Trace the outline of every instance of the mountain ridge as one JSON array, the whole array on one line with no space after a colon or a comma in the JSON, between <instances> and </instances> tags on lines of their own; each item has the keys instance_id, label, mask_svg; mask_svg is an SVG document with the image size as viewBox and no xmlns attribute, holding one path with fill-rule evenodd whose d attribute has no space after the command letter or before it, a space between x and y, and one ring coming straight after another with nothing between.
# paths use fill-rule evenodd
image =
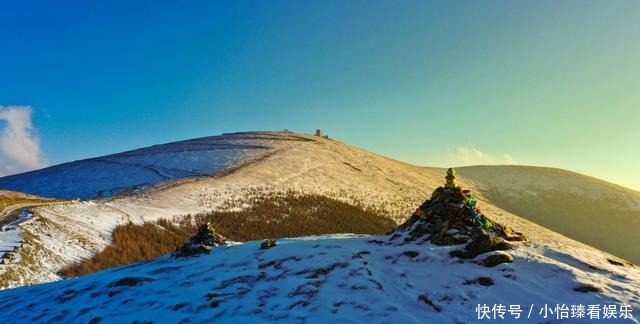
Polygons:
<instances>
[{"instance_id":1,"label":"mountain ridge","mask_svg":"<svg viewBox=\"0 0 640 324\"><path fill-rule=\"evenodd\" d=\"M177 177L130 189L124 194L86 201L72 201L62 205L41 206L32 209L36 216L34 221L22 225L22 229L38 242L41 250L32 252L38 256L28 270L17 271L31 274L31 278L22 278L15 283L35 283L60 279L56 273L61 268L90 257L107 246L111 240L111 232L117 225L132 222L136 224L229 208L228 206L245 206L255 195L292 190L303 193L322 195L355 205L377 209L400 224L406 219L433 189L441 185L445 169L439 168L419 167L384 157L341 142L303 134L276 132L249 132L194 139L142 148L154 153L169 144L182 143L174 147L174 152L182 145L197 145L211 147L207 141L232 145L243 144L268 147L257 152L242 152L231 157L217 157L226 167L214 166L219 172L212 175ZM515 230L526 233L533 240L558 246L586 249L591 248L523 218L508 210L491 204L487 196L470 177L465 177L463 169L459 178L460 185L470 188L482 203L484 212L501 223L510 224ZM188 160L179 154L177 161L168 160L169 167ZM142 157L144 163L153 164L165 160ZM195 166L202 169L210 167L198 160ZM233 148L226 150L211 150L215 153L235 152ZM207 158L213 152L205 152L203 156Z\"/></svg>"}]
</instances>

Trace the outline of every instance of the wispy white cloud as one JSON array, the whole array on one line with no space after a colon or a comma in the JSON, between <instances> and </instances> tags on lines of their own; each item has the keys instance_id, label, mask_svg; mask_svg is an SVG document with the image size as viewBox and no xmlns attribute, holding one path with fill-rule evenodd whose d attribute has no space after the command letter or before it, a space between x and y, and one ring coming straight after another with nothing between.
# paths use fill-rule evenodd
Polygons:
<instances>
[{"instance_id":1,"label":"wispy white cloud","mask_svg":"<svg viewBox=\"0 0 640 324\"><path fill-rule=\"evenodd\" d=\"M501 164L510 164L508 165L516 164L516 162L512 156L510 154L506 153L502 155L502 157L504 162Z\"/></svg>"},{"instance_id":2,"label":"wispy white cloud","mask_svg":"<svg viewBox=\"0 0 640 324\"><path fill-rule=\"evenodd\" d=\"M455 146L448 148L448 157L450 165L477 165L500 164L516 164L515 160L511 155L507 153L497 156L484 152L473 147Z\"/></svg>"},{"instance_id":3,"label":"wispy white cloud","mask_svg":"<svg viewBox=\"0 0 640 324\"><path fill-rule=\"evenodd\" d=\"M36 169L45 166L45 161L43 153L40 146L40 141L37 132L32 123L32 108L27 106L0 106L0 176Z\"/></svg>"}]
</instances>

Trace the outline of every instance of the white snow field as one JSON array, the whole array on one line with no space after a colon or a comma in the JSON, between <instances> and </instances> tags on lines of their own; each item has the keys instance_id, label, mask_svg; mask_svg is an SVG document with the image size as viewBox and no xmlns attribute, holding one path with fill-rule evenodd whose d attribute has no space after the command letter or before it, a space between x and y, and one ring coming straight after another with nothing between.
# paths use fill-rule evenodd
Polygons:
<instances>
[{"instance_id":1,"label":"white snow field","mask_svg":"<svg viewBox=\"0 0 640 324\"><path fill-rule=\"evenodd\" d=\"M111 196L133 188L139 188L165 180L215 174L241 164L254 157L266 154L269 148L261 144L269 143L269 136L265 135L253 138L251 134L243 135L234 134L226 136L218 136L201 138L154 146L106 156L67 163L17 175L0 178L0 188L34 194L39 196L71 199L76 198L87 199Z\"/></svg>"},{"instance_id":2,"label":"white snow field","mask_svg":"<svg viewBox=\"0 0 640 324\"><path fill-rule=\"evenodd\" d=\"M544 244L522 243L510 252L515 261L488 268L478 263L486 254L464 262L447 254L460 246L437 246L430 243L391 243L388 236L360 236L344 234L278 240L278 246L262 251L257 241L215 248L208 254L183 258L167 256L78 278L0 292L0 315L4 323L48 322L83 323L242 323L272 322L293 323L465 323L482 321L542 323L583 323L638 322L640 306L640 270L631 265L614 265L606 261L606 255L590 249L565 249L561 251ZM600 287L603 292L578 292L573 289L584 284ZM595 306L600 320L590 320L596 315ZM581 319L578 309L584 307Z\"/></svg>"},{"instance_id":3,"label":"white snow field","mask_svg":"<svg viewBox=\"0 0 640 324\"><path fill-rule=\"evenodd\" d=\"M91 256L105 248L110 242L112 229L119 224L130 222L138 223L183 215L237 207L247 203L249 197L276 191L296 190L303 193L324 195L350 203L376 208L399 222L404 221L443 181L445 169L419 167L374 154L338 141L307 135L284 132L252 132L229 134L155 146L102 158L119 161L115 169L106 169L92 160L81 161L5 178L0 178L0 189L7 185L22 186L21 190L32 193L57 187L68 197L87 196L116 192L115 188L130 186L123 192L112 197L36 207L32 209L36 217L19 228L28 237L22 251L30 257L30 262L20 262L10 265L13 277L0 286L6 288L61 279L56 273L63 267ZM586 251L584 255L608 255L597 259L616 258L535 224L494 205L477 189L483 184L460 177L458 181L461 186L472 190L472 194L479 200L484 214L496 221L510 226L526 235L533 242L547 245L558 251ZM144 165L145 170L162 170L145 179L144 185L131 182L128 175Z\"/></svg>"}]
</instances>

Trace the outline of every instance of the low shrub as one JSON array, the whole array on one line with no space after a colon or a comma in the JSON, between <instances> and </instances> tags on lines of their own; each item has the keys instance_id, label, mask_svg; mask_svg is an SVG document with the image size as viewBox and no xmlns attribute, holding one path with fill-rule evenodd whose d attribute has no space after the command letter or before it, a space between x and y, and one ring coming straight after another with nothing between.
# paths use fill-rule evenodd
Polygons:
<instances>
[{"instance_id":1,"label":"low shrub","mask_svg":"<svg viewBox=\"0 0 640 324\"><path fill-rule=\"evenodd\" d=\"M384 234L396 226L395 222L389 218L381 215L375 210L354 206L334 199L319 195L306 195L288 191L286 194L277 194L251 199L251 207L238 211L214 211L207 213L177 217L172 220L162 220L140 224L127 223L114 228L112 244L93 257L63 269L60 273L67 278L91 273L104 269L128 264L142 260L155 258L173 251L189 239L200 225L210 221L217 232L234 241L243 241L337 233Z\"/></svg>"}]
</instances>

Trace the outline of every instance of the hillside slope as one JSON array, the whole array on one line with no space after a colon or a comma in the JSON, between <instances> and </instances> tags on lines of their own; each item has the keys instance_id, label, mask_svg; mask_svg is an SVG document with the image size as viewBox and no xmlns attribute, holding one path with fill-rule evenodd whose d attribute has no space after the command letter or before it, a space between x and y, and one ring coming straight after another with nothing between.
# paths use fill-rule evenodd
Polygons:
<instances>
[{"instance_id":1,"label":"hillside slope","mask_svg":"<svg viewBox=\"0 0 640 324\"><path fill-rule=\"evenodd\" d=\"M258 132L230 134L198 140L215 143L221 141L249 146L261 146L262 155L256 154L239 164L234 164L215 175L174 179L132 190L108 199L72 202L61 206L45 206L32 209L37 216L35 220L22 226L22 230L30 237L33 244L25 244L24 252L34 255L35 265L16 264L14 273L21 277L6 287L59 279L57 273L61 268L90 257L107 246L111 240L111 232L117 225L132 222L138 224L163 218L172 219L176 216L209 212L213 210L239 210L248 208L254 197L290 191L327 196L354 205L378 209L380 214L392 217L397 221L403 220L428 193L441 182L441 170L421 168L373 154L337 141L302 134ZM83 190L81 182L66 189L72 196ZM182 169L191 167L185 162ZM115 178L124 173L115 173ZM150 151L157 152L157 146Z\"/></svg>"},{"instance_id":2,"label":"hillside slope","mask_svg":"<svg viewBox=\"0 0 640 324\"><path fill-rule=\"evenodd\" d=\"M18 205L23 205L36 204L38 203L52 201L52 200L39 197L19 192L0 190L0 218L4 213L5 209L14 208Z\"/></svg>"},{"instance_id":3,"label":"hillside slope","mask_svg":"<svg viewBox=\"0 0 640 324\"><path fill-rule=\"evenodd\" d=\"M474 166L457 169L458 174L468 182L474 184L478 191L486 198L487 202L562 234L640 264L640 234L640 192L635 191L591 177L560 169L522 166Z\"/></svg>"},{"instance_id":4,"label":"hillside slope","mask_svg":"<svg viewBox=\"0 0 640 324\"><path fill-rule=\"evenodd\" d=\"M187 176L174 173L170 180L155 182L159 178L108 199L74 202L57 206L34 207L35 220L21 227L28 235L32 244L25 244L24 252L33 255L34 264L13 265L16 274L26 274L5 287L56 280L60 269L103 250L111 241L111 233L117 225L132 222L138 224L163 218L168 219L189 214L205 213L214 210L242 210L250 207L255 197L290 191L327 196L354 205L375 209L399 223L405 220L432 191L442 183L445 170L438 168L422 168L374 154L338 141L300 134L281 132L254 132L230 134L156 146L135 151L141 154L115 154L119 158L134 159L120 166L125 171L113 173L114 183L125 181L131 165L150 165L152 159L154 167L163 169L197 170L214 175ZM483 204L483 212L497 221L508 224L539 242L562 248L584 249L588 247L517 216L512 210L492 205L481 189L483 183L476 182L462 171L459 183L472 191ZM202 162L199 150L188 151L194 156L180 155L178 166L172 158L172 154L163 155L161 148L168 148L175 153L184 143L197 144L205 149L205 156L221 154L208 164ZM73 197L82 193L93 192L97 195L99 191L85 191L83 181L66 186L64 192ZM240 146L249 151L228 158L227 153L238 151ZM27 173L11 179L29 179L34 173ZM222 149L217 144L224 143L232 148ZM83 161L73 164L84 170ZM57 179L62 176L55 172L51 177ZM83 177L89 174L84 171L76 174ZM46 183L46 178L31 183ZM215 161L228 161L218 166ZM141 152L149 152L151 157L147 157ZM636 234L628 239L638 239ZM188 161L196 160L193 166ZM208 169L198 166L207 165Z\"/></svg>"},{"instance_id":5,"label":"hillside slope","mask_svg":"<svg viewBox=\"0 0 640 324\"><path fill-rule=\"evenodd\" d=\"M250 134L232 134L225 136L216 136L200 138L153 146L106 156L66 163L30 172L0 178L0 188L9 190L26 192L41 196L71 199L75 198L88 199L112 196L130 189L152 185L161 181L207 175L212 175L267 154L270 148L264 145L269 142L269 136L265 134L254 136ZM282 136L281 140L303 140L295 137L286 138Z\"/></svg>"},{"instance_id":6,"label":"hillside slope","mask_svg":"<svg viewBox=\"0 0 640 324\"><path fill-rule=\"evenodd\" d=\"M430 243L391 243L388 236L373 237L345 235L324 236L279 240L277 246L263 251L258 242L218 247L208 254L186 258L165 257L74 279L0 292L0 314L5 323L44 322L99 323L147 322L170 323L203 322L229 323L280 322L315 323L338 322L379 323L449 323L474 322L484 314L494 319L493 307L500 304L509 310L518 305L521 311L519 320L515 320L515 313L504 311L504 320L540 323L558 318L556 307L567 307L567 316L572 305L582 305L585 311L591 305L598 305L598 316L605 316L601 308L614 306L616 318L626 309L630 311L627 321L636 323L640 315L640 270L628 265L614 265L606 260L606 255L592 249L569 249L560 251L544 244L523 243L511 252L514 261L488 268L479 264L478 260L461 261L448 255L456 246L437 246ZM582 292L575 290L584 286L597 287L602 292ZM488 306L486 314L476 312L479 307ZM580 322L574 317L556 322ZM546 305L553 313L542 313Z\"/></svg>"}]
</instances>

